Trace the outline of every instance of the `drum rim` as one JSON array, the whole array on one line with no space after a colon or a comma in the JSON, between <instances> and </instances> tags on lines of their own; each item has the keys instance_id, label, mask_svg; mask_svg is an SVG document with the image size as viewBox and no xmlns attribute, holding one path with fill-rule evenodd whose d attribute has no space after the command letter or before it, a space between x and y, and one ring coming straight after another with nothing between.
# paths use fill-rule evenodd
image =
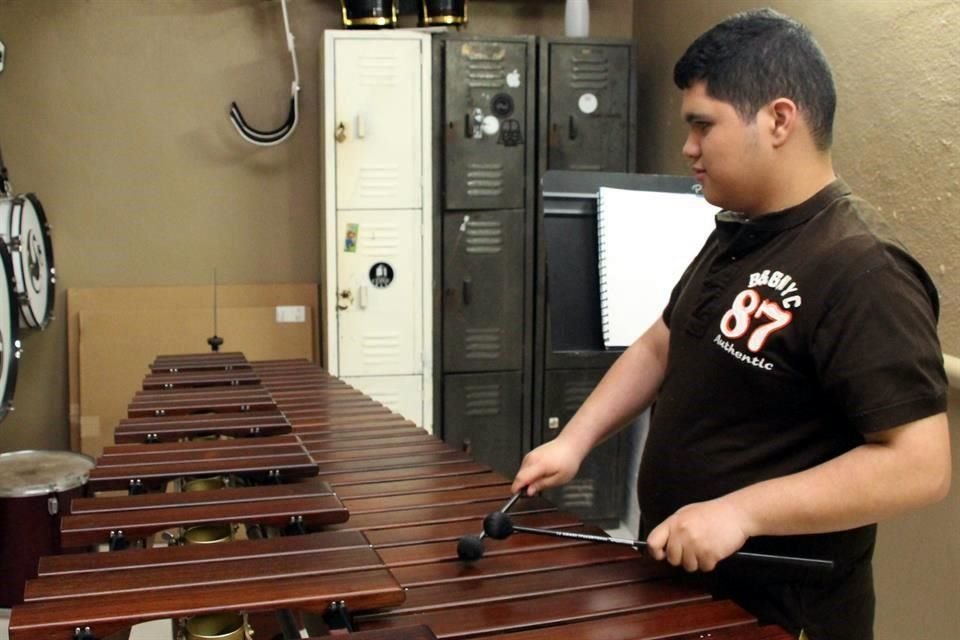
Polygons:
<instances>
[{"instance_id":1,"label":"drum rim","mask_svg":"<svg viewBox=\"0 0 960 640\"><path fill-rule=\"evenodd\" d=\"M47 265L47 297L41 317L37 317L34 313L29 300L29 294L24 286L23 299L17 301L25 322L31 327L42 330L47 326L52 318L55 296L55 267L50 227L42 204L34 192L17 195L14 201L18 200L22 203L29 201L36 215L42 234ZM12 239L14 229L15 219L11 212L9 235ZM19 259L21 263L21 270L25 270L23 263L25 259L22 255ZM23 204L20 205L20 218L22 219ZM26 286L26 276L23 275L24 282ZM22 222L18 225L22 228Z\"/></svg>"},{"instance_id":2,"label":"drum rim","mask_svg":"<svg viewBox=\"0 0 960 640\"><path fill-rule=\"evenodd\" d=\"M59 456L67 455L78 460L84 459L90 465L84 472L77 474L72 473L68 476L57 481L46 485L38 484L16 490L6 489L0 486L0 498L16 498L31 497L67 491L81 487L87 483L89 476L89 472L95 465L95 460L87 454L71 451L40 449L26 449L10 452L0 453L0 465L6 459L28 455L43 454L53 454Z\"/></svg>"},{"instance_id":3,"label":"drum rim","mask_svg":"<svg viewBox=\"0 0 960 640\"><path fill-rule=\"evenodd\" d=\"M11 258L5 243L0 242L0 261L7 284L10 309L10 354L0 353L0 367L6 367L6 383L0 391L0 422L4 419L13 407L13 398L16 386L18 366L20 355L19 325L18 320L19 306L15 293L15 286Z\"/></svg>"}]
</instances>

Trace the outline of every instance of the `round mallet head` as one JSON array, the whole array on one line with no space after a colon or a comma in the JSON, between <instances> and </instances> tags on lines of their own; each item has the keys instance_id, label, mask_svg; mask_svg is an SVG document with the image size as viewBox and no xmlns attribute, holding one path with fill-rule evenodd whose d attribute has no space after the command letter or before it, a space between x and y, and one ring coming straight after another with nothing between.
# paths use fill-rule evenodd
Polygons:
<instances>
[{"instance_id":1,"label":"round mallet head","mask_svg":"<svg viewBox=\"0 0 960 640\"><path fill-rule=\"evenodd\" d=\"M477 560L483 556L484 552L484 546L482 541L479 536L471 535L461 536L458 542L457 549L458 558L462 561L471 562Z\"/></svg>"},{"instance_id":2,"label":"round mallet head","mask_svg":"<svg viewBox=\"0 0 960 640\"><path fill-rule=\"evenodd\" d=\"M501 540L506 538L513 533L513 527L511 517L502 512L494 512L485 517L483 524L483 528L486 535L494 539Z\"/></svg>"}]
</instances>

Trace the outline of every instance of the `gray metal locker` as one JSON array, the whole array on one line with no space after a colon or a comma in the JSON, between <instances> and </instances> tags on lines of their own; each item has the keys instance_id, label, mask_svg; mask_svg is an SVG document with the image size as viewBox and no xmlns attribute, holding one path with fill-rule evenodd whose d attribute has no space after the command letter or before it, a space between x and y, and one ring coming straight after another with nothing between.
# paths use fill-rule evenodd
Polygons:
<instances>
[{"instance_id":1,"label":"gray metal locker","mask_svg":"<svg viewBox=\"0 0 960 640\"><path fill-rule=\"evenodd\" d=\"M542 39L541 44L541 115L546 110L546 121L541 121L540 135L546 137L546 169L561 169L591 171L631 171L635 163L636 113L635 85L632 44L628 42L574 39Z\"/></svg>"},{"instance_id":2,"label":"gray metal locker","mask_svg":"<svg viewBox=\"0 0 960 640\"><path fill-rule=\"evenodd\" d=\"M616 526L625 511L626 470L629 452L626 445L630 437L625 430L594 449L583 462L577 476L565 485L547 492L547 497L563 508L604 526ZM544 395L544 423L542 427L541 440L546 442L555 438L602 378L607 369L566 369L546 371Z\"/></svg>"},{"instance_id":3,"label":"gray metal locker","mask_svg":"<svg viewBox=\"0 0 960 640\"><path fill-rule=\"evenodd\" d=\"M463 39L449 38L444 49L444 127L445 210L498 209L524 209L527 175L525 169L527 145L534 143L527 121L528 89L537 79L528 70L528 59L534 42L467 38Z\"/></svg>"},{"instance_id":4,"label":"gray metal locker","mask_svg":"<svg viewBox=\"0 0 960 640\"><path fill-rule=\"evenodd\" d=\"M553 43L550 48L548 151L548 167L553 168L598 171L625 171L627 166L629 142L628 134L629 86L629 47Z\"/></svg>"},{"instance_id":5,"label":"gray metal locker","mask_svg":"<svg viewBox=\"0 0 960 640\"><path fill-rule=\"evenodd\" d=\"M512 478L518 468L522 455L522 432L524 423L522 419L523 397L520 371L491 373L448 375L444 376L444 438L447 443L469 452L475 460L489 465L502 474Z\"/></svg>"},{"instance_id":6,"label":"gray metal locker","mask_svg":"<svg viewBox=\"0 0 960 640\"><path fill-rule=\"evenodd\" d=\"M523 330L524 260L523 212L509 211L446 213L443 218L443 365L446 372L518 370L522 367Z\"/></svg>"}]
</instances>

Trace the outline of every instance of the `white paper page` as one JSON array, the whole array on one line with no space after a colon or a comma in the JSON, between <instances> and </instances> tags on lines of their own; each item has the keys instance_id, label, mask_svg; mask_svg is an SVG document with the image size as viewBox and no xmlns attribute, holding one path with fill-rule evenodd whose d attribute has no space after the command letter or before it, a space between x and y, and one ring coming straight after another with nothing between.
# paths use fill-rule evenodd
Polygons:
<instances>
[{"instance_id":1,"label":"white paper page","mask_svg":"<svg viewBox=\"0 0 960 640\"><path fill-rule=\"evenodd\" d=\"M715 226L714 217L719 210L701 197L689 194L629 190L601 187L598 196L598 252L604 339L606 348L628 347L659 318L669 298L670 292Z\"/></svg>"}]
</instances>

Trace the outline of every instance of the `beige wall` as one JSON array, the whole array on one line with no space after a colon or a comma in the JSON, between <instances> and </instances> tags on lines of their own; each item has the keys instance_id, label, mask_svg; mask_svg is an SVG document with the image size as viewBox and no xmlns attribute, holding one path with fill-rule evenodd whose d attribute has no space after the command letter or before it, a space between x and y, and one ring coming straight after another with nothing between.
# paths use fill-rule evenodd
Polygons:
<instances>
[{"instance_id":1,"label":"beige wall","mask_svg":"<svg viewBox=\"0 0 960 640\"><path fill-rule=\"evenodd\" d=\"M837 170L854 188L892 216L899 234L936 279L942 298L941 335L945 351L960 353L960 172L960 2L935 0L772 0L762 3L739 0L638 0L635 4L634 36L638 43L641 97L639 170L645 172L684 173L686 166L679 152L685 133L679 114L679 94L672 85L672 66L694 37L728 14L756 6L771 6L798 18L813 30L835 68L839 97L834 154ZM959 598L960 548L956 541L960 524L960 491L955 489L943 504L882 524L876 565L878 597L877 640L945 640L954 638L960 626ZM960 394L951 395L951 423L960 425ZM954 428L954 467L960 469L960 440Z\"/></svg>"}]
</instances>

